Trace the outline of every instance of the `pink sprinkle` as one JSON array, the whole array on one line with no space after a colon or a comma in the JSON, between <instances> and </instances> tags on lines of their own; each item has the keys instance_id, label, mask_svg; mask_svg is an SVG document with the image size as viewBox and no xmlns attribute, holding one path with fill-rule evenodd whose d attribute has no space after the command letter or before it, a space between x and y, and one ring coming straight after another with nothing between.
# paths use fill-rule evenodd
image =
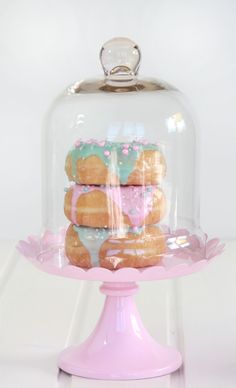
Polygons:
<instances>
[{"instance_id":1,"label":"pink sprinkle","mask_svg":"<svg viewBox=\"0 0 236 388\"><path fill-rule=\"evenodd\" d=\"M109 156L110 155L110 151L109 150L105 150L104 153L105 156Z\"/></svg>"},{"instance_id":2,"label":"pink sprinkle","mask_svg":"<svg viewBox=\"0 0 236 388\"><path fill-rule=\"evenodd\" d=\"M123 144L123 148L128 149L130 145L131 144Z\"/></svg>"},{"instance_id":3,"label":"pink sprinkle","mask_svg":"<svg viewBox=\"0 0 236 388\"><path fill-rule=\"evenodd\" d=\"M77 147L79 147L79 146L81 142L82 141L78 140L73 144Z\"/></svg>"},{"instance_id":4,"label":"pink sprinkle","mask_svg":"<svg viewBox=\"0 0 236 388\"><path fill-rule=\"evenodd\" d=\"M141 139L140 141L140 145L141 144L145 145L148 144L148 141L144 139Z\"/></svg>"},{"instance_id":5,"label":"pink sprinkle","mask_svg":"<svg viewBox=\"0 0 236 388\"><path fill-rule=\"evenodd\" d=\"M129 154L129 150L127 149L123 149L122 152L124 155L128 155Z\"/></svg>"},{"instance_id":6,"label":"pink sprinkle","mask_svg":"<svg viewBox=\"0 0 236 388\"><path fill-rule=\"evenodd\" d=\"M134 144L133 149L134 151L138 151L139 150L139 146L135 145Z\"/></svg>"},{"instance_id":7,"label":"pink sprinkle","mask_svg":"<svg viewBox=\"0 0 236 388\"><path fill-rule=\"evenodd\" d=\"M102 147L104 147L105 143L105 141L99 141L97 144Z\"/></svg>"}]
</instances>

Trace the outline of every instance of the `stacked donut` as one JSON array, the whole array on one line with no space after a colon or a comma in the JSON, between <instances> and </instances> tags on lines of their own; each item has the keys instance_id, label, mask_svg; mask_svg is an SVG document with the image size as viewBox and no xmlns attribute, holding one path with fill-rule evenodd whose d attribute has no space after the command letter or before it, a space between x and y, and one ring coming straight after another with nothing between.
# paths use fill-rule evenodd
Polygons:
<instances>
[{"instance_id":1,"label":"stacked donut","mask_svg":"<svg viewBox=\"0 0 236 388\"><path fill-rule=\"evenodd\" d=\"M165 160L159 148L156 144L135 141L128 143L90 140L86 142L78 141L73 148L67 155L65 169L68 177L73 183L67 191L65 197L64 211L66 216L71 222L66 234L65 249L67 257L72 264L86 268L101 266L112 270L124 267L134 267L138 268L158 264L165 250L165 239L160 228L156 225L163 218L166 208L166 198L159 185L166 172Z\"/></svg>"}]
</instances>

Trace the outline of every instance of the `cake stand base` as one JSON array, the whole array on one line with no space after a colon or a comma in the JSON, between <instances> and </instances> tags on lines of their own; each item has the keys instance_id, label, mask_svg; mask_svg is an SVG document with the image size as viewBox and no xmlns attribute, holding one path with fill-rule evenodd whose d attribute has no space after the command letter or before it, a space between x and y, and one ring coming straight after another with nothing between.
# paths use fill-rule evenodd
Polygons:
<instances>
[{"instance_id":1,"label":"cake stand base","mask_svg":"<svg viewBox=\"0 0 236 388\"><path fill-rule=\"evenodd\" d=\"M143 325L135 304L133 295L137 292L138 287L134 282L126 283L103 283L100 289L106 296L104 308L99 321L95 329L86 341L79 346L73 346L66 349L61 353L58 363L59 368L68 373L78 376L97 379L116 380L123 380L149 378L168 374L178 369L182 363L182 359L180 354L177 350L159 345L149 334L146 330Z\"/></svg>"}]
</instances>

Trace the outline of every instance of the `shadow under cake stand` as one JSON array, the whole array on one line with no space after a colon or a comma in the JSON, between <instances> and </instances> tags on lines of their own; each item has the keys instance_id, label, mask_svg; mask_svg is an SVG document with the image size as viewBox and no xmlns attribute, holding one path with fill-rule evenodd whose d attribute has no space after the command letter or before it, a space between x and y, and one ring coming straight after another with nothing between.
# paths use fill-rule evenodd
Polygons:
<instances>
[{"instance_id":1,"label":"shadow under cake stand","mask_svg":"<svg viewBox=\"0 0 236 388\"><path fill-rule=\"evenodd\" d=\"M129 268L124 268L112 271L101 267L96 267L86 270L72 265L65 261L63 245L61 249L61 261L50 255L44 259L37 257L37 242L34 237L29 237L28 242L22 241L17 245L21 253L36 266L47 273L82 280L94 280L103 282L100 291L106 295L104 307L97 325L89 337L82 344L67 348L60 354L58 362L59 368L68 373L88 378L118 380L149 378L168 374L178 369L182 363L182 357L176 349L158 344L149 334L145 328L135 305L134 296L138 289L136 282L167 279L188 275L200 270L207 265L214 255L221 253L223 246L218 244L218 240L212 240L208 242L209 254L203 259L201 254L199 259L195 257L194 261L185 261L178 258L161 265L141 269Z\"/></svg>"}]
</instances>

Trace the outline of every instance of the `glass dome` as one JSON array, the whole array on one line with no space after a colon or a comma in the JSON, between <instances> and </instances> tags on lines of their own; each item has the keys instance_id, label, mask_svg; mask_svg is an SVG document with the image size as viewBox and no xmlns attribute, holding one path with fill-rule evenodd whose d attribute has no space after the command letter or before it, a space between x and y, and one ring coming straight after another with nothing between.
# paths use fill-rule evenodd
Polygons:
<instances>
[{"instance_id":1,"label":"glass dome","mask_svg":"<svg viewBox=\"0 0 236 388\"><path fill-rule=\"evenodd\" d=\"M44 160L43 191L43 228L44 236L51 236L51 243L42 243L39 255L42 260L53 252L54 258L60 266L68 263L86 268L101 266L113 270L123 267L133 267L140 268L178 259L193 260L200 254L204 256L205 241L199 225L199 203L197 177L196 146L196 135L194 125L180 92L170 85L154 79L142 79L137 76L141 56L139 48L134 42L125 38L115 38L104 44L100 52L101 62L105 75L100 79L77 82L66 90L53 104L47 118L43 142Z\"/></svg>"}]
</instances>

